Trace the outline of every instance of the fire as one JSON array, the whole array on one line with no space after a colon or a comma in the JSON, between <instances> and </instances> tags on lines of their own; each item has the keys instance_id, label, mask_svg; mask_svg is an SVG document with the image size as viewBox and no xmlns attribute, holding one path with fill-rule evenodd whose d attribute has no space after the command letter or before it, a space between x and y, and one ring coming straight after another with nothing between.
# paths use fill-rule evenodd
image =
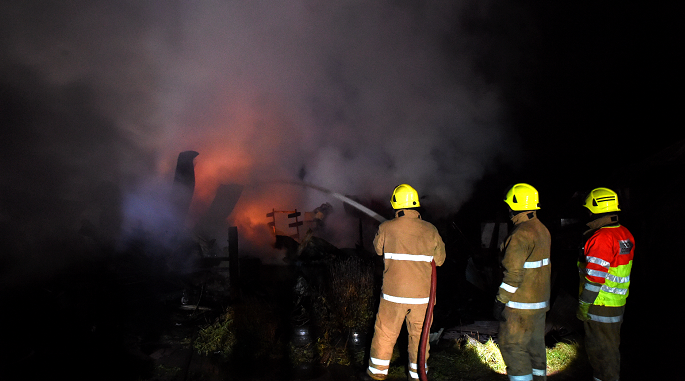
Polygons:
<instances>
[{"instance_id":1,"label":"fire","mask_svg":"<svg viewBox=\"0 0 685 381\"><path fill-rule=\"evenodd\" d=\"M271 228L267 225L266 210L260 203L254 203L247 205L243 205L240 209L236 211L235 216L231 216L230 219L233 225L237 226L241 239L246 240L257 246L262 246L271 245L274 241L274 236Z\"/></svg>"},{"instance_id":2,"label":"fire","mask_svg":"<svg viewBox=\"0 0 685 381\"><path fill-rule=\"evenodd\" d=\"M242 183L246 177L245 173L251 168L252 161L247 154L239 153L224 153L209 149L201 152L196 160L195 169L195 188L192 209L192 215L197 216L205 211L214 198L215 193L219 185L223 182L238 183Z\"/></svg>"},{"instance_id":3,"label":"fire","mask_svg":"<svg viewBox=\"0 0 685 381\"><path fill-rule=\"evenodd\" d=\"M262 249L269 247L274 243L274 237L273 230L267 225L271 219L265 215L274 209L281 210L293 210L300 207L303 199L302 189L291 185L267 181L261 182L249 180L253 161L250 156L241 151L225 152L210 149L202 151L196 159L195 170L195 188L190 211L190 224L194 225L208 209L214 199L218 186L223 183L231 183L243 185L243 190L237 203L226 220L226 226L237 226L240 238L241 247L248 245L253 248ZM220 241L224 237L217 237Z\"/></svg>"},{"instance_id":4,"label":"fire","mask_svg":"<svg viewBox=\"0 0 685 381\"><path fill-rule=\"evenodd\" d=\"M216 189L220 183L234 183L246 185L259 179L268 178L284 171L281 167L287 159L292 148L292 140L297 134L292 127L290 112L276 101L263 98L253 99L248 95L252 93L248 87L239 94L228 92L215 101L223 106L214 109L200 120L196 121L184 137L193 149L201 154L195 159L196 186L194 203L199 213L212 201Z\"/></svg>"},{"instance_id":5,"label":"fire","mask_svg":"<svg viewBox=\"0 0 685 381\"><path fill-rule=\"evenodd\" d=\"M271 182L284 173L289 173L288 162L292 160L294 142L299 141L297 129L293 127L291 112L280 102L262 97L251 98L249 89L243 89L239 94L228 92L214 101L221 106L204 112L184 130L178 132L178 136L183 138L184 146L200 153L195 159L195 188L190 208L188 222L191 226L198 222L206 212L214 199L217 190L221 184L241 184L244 188L239 200L226 222L232 226L237 226L242 240L273 242L273 235L269 233L267 213L274 208L288 210L302 207L303 191L296 187L281 184L277 189Z\"/></svg>"}]
</instances>

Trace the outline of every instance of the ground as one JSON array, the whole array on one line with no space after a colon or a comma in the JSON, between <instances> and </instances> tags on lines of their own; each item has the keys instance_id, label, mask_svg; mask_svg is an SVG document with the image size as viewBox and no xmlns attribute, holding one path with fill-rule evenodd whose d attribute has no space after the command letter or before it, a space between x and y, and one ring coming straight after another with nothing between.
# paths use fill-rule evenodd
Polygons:
<instances>
[{"instance_id":1,"label":"ground","mask_svg":"<svg viewBox=\"0 0 685 381\"><path fill-rule=\"evenodd\" d=\"M192 290L192 276L152 271L159 263L144 261L145 271L137 268L141 263L129 257L128 262L118 260L119 269L94 262L87 266L81 265L59 275L6 292L3 296L5 301L2 363L0 380L41 380L60 377L71 380L164 381L302 380L339 381L356 380L364 370L364 361L343 365L332 362L324 366L316 363L298 367L292 366L288 352L290 310L281 308L288 305L291 290L285 280L270 275L272 282L261 282L270 287L244 287L241 291L225 288L225 298L211 299L209 287ZM237 350L229 357L221 353L201 354L192 347L200 329L212 323L223 309L232 306L243 319L239 330ZM452 365L456 342L445 340L432 348L429 364L432 369L429 379L435 381L450 380L477 381L506 380L506 376L491 371L485 365L468 368ZM624 343L623 380L630 380L640 366L639 338L629 334ZM590 380L590 370L582 355L569 370L549 376L550 381ZM394 365L389 380L405 380L404 361L401 357ZM205 276L203 286L212 283L215 291L222 287ZM561 340L583 340L577 332ZM200 302L198 307L192 303L193 297Z\"/></svg>"}]
</instances>

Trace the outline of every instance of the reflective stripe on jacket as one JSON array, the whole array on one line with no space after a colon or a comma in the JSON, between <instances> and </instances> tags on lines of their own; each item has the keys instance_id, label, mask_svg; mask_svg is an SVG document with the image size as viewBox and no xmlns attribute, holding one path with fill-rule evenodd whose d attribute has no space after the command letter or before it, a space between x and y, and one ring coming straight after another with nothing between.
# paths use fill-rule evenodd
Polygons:
<instances>
[{"instance_id":1,"label":"reflective stripe on jacket","mask_svg":"<svg viewBox=\"0 0 685 381\"><path fill-rule=\"evenodd\" d=\"M502 264L504 275L497 298L511 308L522 310L548 310L549 306L551 275L551 266L550 255L551 239L549 231L537 218L535 211L519 213L512 218L515 228L505 242Z\"/></svg>"},{"instance_id":2,"label":"reflective stripe on jacket","mask_svg":"<svg viewBox=\"0 0 685 381\"><path fill-rule=\"evenodd\" d=\"M634 238L627 228L618 224L610 226L604 226L596 230L584 245L584 255L585 263L578 263L581 271L581 300L600 306L619 307L625 305L629 292L630 278L635 244ZM594 300L585 300L594 298Z\"/></svg>"},{"instance_id":3,"label":"reflective stripe on jacket","mask_svg":"<svg viewBox=\"0 0 685 381\"><path fill-rule=\"evenodd\" d=\"M432 270L431 262L435 260L436 266L441 266L445 260L445 245L435 226L421 219L417 210L403 209L396 211L395 218L380 225L374 241L374 246L377 254L384 256L384 270L382 292L383 298L391 302L409 304L421 304L428 303Z\"/></svg>"}]
</instances>

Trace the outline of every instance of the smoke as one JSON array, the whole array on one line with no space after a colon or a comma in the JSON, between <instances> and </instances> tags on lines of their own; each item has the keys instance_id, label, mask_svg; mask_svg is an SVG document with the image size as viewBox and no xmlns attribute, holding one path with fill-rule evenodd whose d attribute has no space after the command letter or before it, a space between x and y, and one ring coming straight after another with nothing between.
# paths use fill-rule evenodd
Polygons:
<instances>
[{"instance_id":1,"label":"smoke","mask_svg":"<svg viewBox=\"0 0 685 381\"><path fill-rule=\"evenodd\" d=\"M150 191L160 184L171 183L178 152L197 150L194 212L197 217L208 206L219 183L248 184L232 216L237 225L262 229L271 208L310 210L331 198L319 192L291 186L258 186L277 179L302 180L342 193L386 200L396 184L409 183L430 200L427 205L447 213L455 212L470 197L473 185L515 141L505 126L506 117L498 87L483 80L473 68L474 40L460 26L469 2L357 1L116 1L41 1L5 2L0 6L3 104L3 166L3 194L36 203L43 199L72 201L76 205L47 221L71 218L76 222L93 203L86 197L103 183L112 184L120 192L122 226L133 226L138 218L153 223L164 209L159 203L164 190ZM2 212L5 221L25 212L5 202Z\"/></svg>"}]
</instances>

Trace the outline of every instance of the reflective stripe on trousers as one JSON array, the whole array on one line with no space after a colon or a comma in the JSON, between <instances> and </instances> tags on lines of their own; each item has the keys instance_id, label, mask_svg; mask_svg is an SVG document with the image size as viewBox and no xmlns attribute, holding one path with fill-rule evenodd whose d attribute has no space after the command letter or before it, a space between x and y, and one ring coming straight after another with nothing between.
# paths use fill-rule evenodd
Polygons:
<instances>
[{"instance_id":1,"label":"reflective stripe on trousers","mask_svg":"<svg viewBox=\"0 0 685 381\"><path fill-rule=\"evenodd\" d=\"M603 316L591 314L588 314L588 318L589 316L592 321L594 321L602 323L614 323L621 322L623 319L623 315L615 316Z\"/></svg>"},{"instance_id":2,"label":"reflective stripe on trousers","mask_svg":"<svg viewBox=\"0 0 685 381\"><path fill-rule=\"evenodd\" d=\"M390 362L390 360L383 360L371 357L370 359L373 364L376 365L385 366L389 366Z\"/></svg>"},{"instance_id":3,"label":"reflective stripe on trousers","mask_svg":"<svg viewBox=\"0 0 685 381\"><path fill-rule=\"evenodd\" d=\"M534 303L530 303L516 302L510 301L506 303L506 306L516 309L524 309L528 310L537 309L542 309L547 307L548 306L548 302L547 301Z\"/></svg>"},{"instance_id":4,"label":"reflective stripe on trousers","mask_svg":"<svg viewBox=\"0 0 685 381\"><path fill-rule=\"evenodd\" d=\"M514 381L532 381L533 379L533 375L531 374L527 374L529 375L514 376L510 375L508 376L509 380Z\"/></svg>"},{"instance_id":5,"label":"reflective stripe on trousers","mask_svg":"<svg viewBox=\"0 0 685 381\"><path fill-rule=\"evenodd\" d=\"M532 381L534 376L539 376L543 377L546 376L546 369L532 369L532 373L527 375L517 376L508 375L509 380L516 381Z\"/></svg>"},{"instance_id":6,"label":"reflective stripe on trousers","mask_svg":"<svg viewBox=\"0 0 685 381\"><path fill-rule=\"evenodd\" d=\"M415 379L419 379L418 367L417 363L414 363L410 362L409 365L409 371L408 371L410 378ZM424 369L427 375L428 372L428 367L425 363L424 368Z\"/></svg>"},{"instance_id":7,"label":"reflective stripe on trousers","mask_svg":"<svg viewBox=\"0 0 685 381\"><path fill-rule=\"evenodd\" d=\"M389 368L381 369L377 369L372 365L376 365L382 367L389 367L390 361L391 360L383 360L371 357L370 356L369 362L370 360L370 364L367 370L371 373L378 375L385 375L387 376Z\"/></svg>"},{"instance_id":8,"label":"reflective stripe on trousers","mask_svg":"<svg viewBox=\"0 0 685 381\"><path fill-rule=\"evenodd\" d=\"M383 293L382 298L388 301L399 304L427 304L429 301L429 297L421 298L414 298L400 297L384 294Z\"/></svg>"}]
</instances>

